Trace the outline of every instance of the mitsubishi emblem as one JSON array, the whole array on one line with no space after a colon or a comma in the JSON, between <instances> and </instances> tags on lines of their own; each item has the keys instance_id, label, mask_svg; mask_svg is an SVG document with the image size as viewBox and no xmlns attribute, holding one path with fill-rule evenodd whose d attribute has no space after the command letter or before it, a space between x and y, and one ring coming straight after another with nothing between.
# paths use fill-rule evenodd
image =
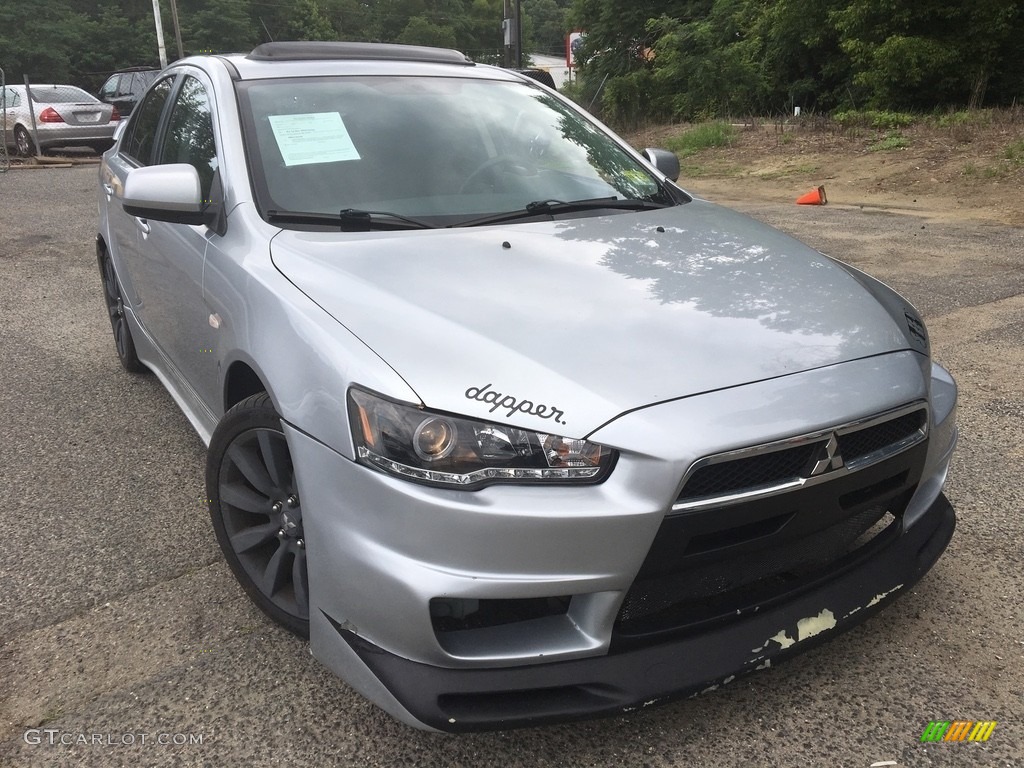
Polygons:
<instances>
[{"instance_id":1,"label":"mitsubishi emblem","mask_svg":"<svg viewBox=\"0 0 1024 768\"><path fill-rule=\"evenodd\" d=\"M843 458L839 452L839 446L836 434L832 433L828 441L819 451L818 458L811 471L810 476L817 476L827 471L841 468L844 464Z\"/></svg>"}]
</instances>

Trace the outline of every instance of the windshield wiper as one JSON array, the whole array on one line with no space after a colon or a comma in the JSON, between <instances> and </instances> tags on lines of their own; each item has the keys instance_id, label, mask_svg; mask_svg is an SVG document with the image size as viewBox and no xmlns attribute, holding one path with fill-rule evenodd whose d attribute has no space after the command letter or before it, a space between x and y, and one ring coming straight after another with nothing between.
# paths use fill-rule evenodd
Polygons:
<instances>
[{"instance_id":1,"label":"windshield wiper","mask_svg":"<svg viewBox=\"0 0 1024 768\"><path fill-rule=\"evenodd\" d=\"M303 224L322 224L336 226L345 231L399 230L414 229L431 229L436 227L431 224L393 212L352 209L342 209L338 214L315 212L300 212L267 210L267 221L284 223Z\"/></svg>"},{"instance_id":2,"label":"windshield wiper","mask_svg":"<svg viewBox=\"0 0 1024 768\"><path fill-rule=\"evenodd\" d=\"M549 199L530 202L522 209L489 215L465 221L452 226L465 227L512 221L541 215L578 212L582 211L604 209L627 210L648 210L669 207L665 204L635 199L622 199L614 197L605 197L567 201Z\"/></svg>"}]
</instances>

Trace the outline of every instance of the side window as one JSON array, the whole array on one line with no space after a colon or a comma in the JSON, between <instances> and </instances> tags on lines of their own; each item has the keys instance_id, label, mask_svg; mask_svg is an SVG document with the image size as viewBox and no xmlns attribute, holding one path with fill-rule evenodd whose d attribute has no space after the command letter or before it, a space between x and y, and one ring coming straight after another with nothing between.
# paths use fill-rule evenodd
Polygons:
<instances>
[{"instance_id":1,"label":"side window","mask_svg":"<svg viewBox=\"0 0 1024 768\"><path fill-rule=\"evenodd\" d=\"M119 75L114 75L106 81L101 90L100 93L101 98L112 98L117 92L117 86L121 76Z\"/></svg>"},{"instance_id":2,"label":"side window","mask_svg":"<svg viewBox=\"0 0 1024 768\"><path fill-rule=\"evenodd\" d=\"M125 153L143 165L150 164L160 120L174 78L171 76L159 82L149 93L141 105L136 109L131 118L131 123L126 130L128 134L122 145Z\"/></svg>"},{"instance_id":3,"label":"side window","mask_svg":"<svg viewBox=\"0 0 1024 768\"><path fill-rule=\"evenodd\" d=\"M209 199L214 175L218 166L210 105L206 90L195 77L185 77L172 110L160 155L160 164L186 163L196 168L200 179L203 199Z\"/></svg>"},{"instance_id":4,"label":"side window","mask_svg":"<svg viewBox=\"0 0 1024 768\"><path fill-rule=\"evenodd\" d=\"M12 89L8 88L4 88L3 108L12 108L20 106L20 94Z\"/></svg>"}]
</instances>

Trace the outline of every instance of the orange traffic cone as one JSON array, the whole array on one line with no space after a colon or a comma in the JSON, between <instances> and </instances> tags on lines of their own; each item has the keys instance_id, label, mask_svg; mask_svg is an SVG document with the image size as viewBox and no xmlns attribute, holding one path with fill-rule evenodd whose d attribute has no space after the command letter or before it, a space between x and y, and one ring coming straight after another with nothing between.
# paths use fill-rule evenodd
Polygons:
<instances>
[{"instance_id":1,"label":"orange traffic cone","mask_svg":"<svg viewBox=\"0 0 1024 768\"><path fill-rule=\"evenodd\" d=\"M824 186L820 186L815 189L799 197L795 202L800 205L826 205L827 199Z\"/></svg>"}]
</instances>

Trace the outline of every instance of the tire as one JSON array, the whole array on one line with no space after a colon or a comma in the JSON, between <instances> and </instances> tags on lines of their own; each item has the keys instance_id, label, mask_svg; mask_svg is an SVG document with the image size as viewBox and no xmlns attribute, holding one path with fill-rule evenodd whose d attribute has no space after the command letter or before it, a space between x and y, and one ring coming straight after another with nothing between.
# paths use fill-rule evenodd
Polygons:
<instances>
[{"instance_id":1,"label":"tire","mask_svg":"<svg viewBox=\"0 0 1024 768\"><path fill-rule=\"evenodd\" d=\"M34 143L25 126L17 125L14 130L15 143L18 154L23 157L33 157L36 153Z\"/></svg>"},{"instance_id":2,"label":"tire","mask_svg":"<svg viewBox=\"0 0 1024 768\"><path fill-rule=\"evenodd\" d=\"M125 312L123 298L120 286L112 260L105 248L99 248L97 256L104 292L104 297L114 337L116 352L123 368L132 373L144 373L149 371L138 357Z\"/></svg>"},{"instance_id":3,"label":"tire","mask_svg":"<svg viewBox=\"0 0 1024 768\"><path fill-rule=\"evenodd\" d=\"M207 456L206 483L212 524L227 563L252 601L273 620L302 638L309 638L308 576L301 510L293 465L279 416L267 394L262 392L238 403L227 412L214 431Z\"/></svg>"}]
</instances>

